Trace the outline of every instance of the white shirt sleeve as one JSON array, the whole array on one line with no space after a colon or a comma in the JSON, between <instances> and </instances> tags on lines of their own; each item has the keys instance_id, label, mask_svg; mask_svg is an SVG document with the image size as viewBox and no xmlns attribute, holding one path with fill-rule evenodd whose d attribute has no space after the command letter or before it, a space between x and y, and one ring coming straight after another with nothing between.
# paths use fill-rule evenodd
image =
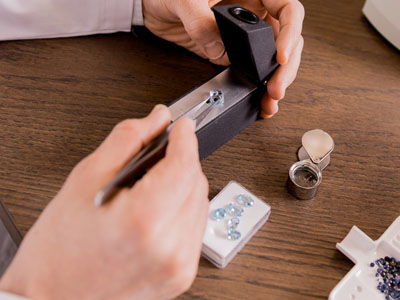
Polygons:
<instances>
[{"instance_id":1,"label":"white shirt sleeve","mask_svg":"<svg viewBox=\"0 0 400 300\"><path fill-rule=\"evenodd\" d=\"M135 25L143 25L142 6L142 0L0 0L0 40L6 40L59 37L63 37L122 31L130 31L132 23Z\"/></svg>"},{"instance_id":2,"label":"white shirt sleeve","mask_svg":"<svg viewBox=\"0 0 400 300\"><path fill-rule=\"evenodd\" d=\"M29 299L25 298L11 294L3 292L0 291L0 300L27 300Z\"/></svg>"},{"instance_id":3,"label":"white shirt sleeve","mask_svg":"<svg viewBox=\"0 0 400 300\"><path fill-rule=\"evenodd\" d=\"M142 6L142 0L134 0L133 8L132 25L141 26L145 25L144 24Z\"/></svg>"}]
</instances>

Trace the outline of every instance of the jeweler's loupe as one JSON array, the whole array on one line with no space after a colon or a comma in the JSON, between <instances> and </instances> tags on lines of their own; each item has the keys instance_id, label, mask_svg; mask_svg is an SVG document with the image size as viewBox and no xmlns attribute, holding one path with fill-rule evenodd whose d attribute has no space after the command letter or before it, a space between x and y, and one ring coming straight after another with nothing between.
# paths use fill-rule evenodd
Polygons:
<instances>
[{"instance_id":1,"label":"jeweler's loupe","mask_svg":"<svg viewBox=\"0 0 400 300\"><path fill-rule=\"evenodd\" d=\"M298 157L300 161L293 164L289 170L288 185L288 191L294 196L299 199L311 199L315 196L322 181L322 170L326 168L330 162L330 154L334 148L334 142L331 136L325 132L319 129L315 129L305 133L302 138L302 146L298 152Z\"/></svg>"}]
</instances>

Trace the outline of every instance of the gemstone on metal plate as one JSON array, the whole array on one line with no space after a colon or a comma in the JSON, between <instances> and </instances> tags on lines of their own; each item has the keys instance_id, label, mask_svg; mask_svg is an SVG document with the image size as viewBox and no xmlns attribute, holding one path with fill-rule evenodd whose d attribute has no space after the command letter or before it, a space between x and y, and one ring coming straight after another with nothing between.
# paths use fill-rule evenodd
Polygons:
<instances>
[{"instance_id":1,"label":"gemstone on metal plate","mask_svg":"<svg viewBox=\"0 0 400 300\"><path fill-rule=\"evenodd\" d=\"M228 209L229 213L233 216L238 217L242 216L244 211L241 207L234 203L230 203L229 205L228 203Z\"/></svg>"},{"instance_id":2,"label":"gemstone on metal plate","mask_svg":"<svg viewBox=\"0 0 400 300\"><path fill-rule=\"evenodd\" d=\"M235 230L229 230L227 234L227 238L230 240L236 240L240 239L241 235L241 233L239 231Z\"/></svg>"},{"instance_id":3,"label":"gemstone on metal plate","mask_svg":"<svg viewBox=\"0 0 400 300\"><path fill-rule=\"evenodd\" d=\"M251 196L244 194L240 194L239 196L238 194L237 201L238 203L245 207L252 207L254 205L254 201Z\"/></svg>"},{"instance_id":4,"label":"gemstone on metal plate","mask_svg":"<svg viewBox=\"0 0 400 300\"><path fill-rule=\"evenodd\" d=\"M238 226L240 222L239 218L235 217L231 219L228 222L228 229L231 230L235 230Z\"/></svg>"},{"instance_id":5,"label":"gemstone on metal plate","mask_svg":"<svg viewBox=\"0 0 400 300\"><path fill-rule=\"evenodd\" d=\"M217 103L215 104L218 106L220 106L224 104L224 95L223 91L219 90L211 90L209 94L209 99L211 104Z\"/></svg>"},{"instance_id":6,"label":"gemstone on metal plate","mask_svg":"<svg viewBox=\"0 0 400 300\"><path fill-rule=\"evenodd\" d=\"M220 221L223 220L226 214L226 210L222 208L217 208L219 209L214 210L211 215L211 218L216 221Z\"/></svg>"}]
</instances>

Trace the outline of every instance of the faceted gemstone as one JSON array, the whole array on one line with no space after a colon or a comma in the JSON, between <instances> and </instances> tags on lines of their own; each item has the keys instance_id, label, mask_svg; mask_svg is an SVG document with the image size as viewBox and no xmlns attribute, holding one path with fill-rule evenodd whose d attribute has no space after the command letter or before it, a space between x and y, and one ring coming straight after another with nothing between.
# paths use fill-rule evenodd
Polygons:
<instances>
[{"instance_id":1,"label":"faceted gemstone","mask_svg":"<svg viewBox=\"0 0 400 300\"><path fill-rule=\"evenodd\" d=\"M239 218L235 217L231 219L230 219L228 223L229 229L230 230L235 230L238 226L240 222Z\"/></svg>"},{"instance_id":2,"label":"faceted gemstone","mask_svg":"<svg viewBox=\"0 0 400 300\"><path fill-rule=\"evenodd\" d=\"M241 237L241 233L239 231L235 230L229 230L227 236L228 239L231 240L237 240Z\"/></svg>"},{"instance_id":3,"label":"faceted gemstone","mask_svg":"<svg viewBox=\"0 0 400 300\"><path fill-rule=\"evenodd\" d=\"M224 93L222 91L218 90L211 90L209 94L209 99L211 104L217 103L215 104L219 106L222 105L224 102Z\"/></svg>"},{"instance_id":4,"label":"faceted gemstone","mask_svg":"<svg viewBox=\"0 0 400 300\"><path fill-rule=\"evenodd\" d=\"M232 216L238 217L242 216L244 212L243 208L242 208L236 204L234 203L230 203L228 206L228 210Z\"/></svg>"},{"instance_id":5,"label":"faceted gemstone","mask_svg":"<svg viewBox=\"0 0 400 300\"><path fill-rule=\"evenodd\" d=\"M222 208L217 208L219 209L214 210L211 215L212 219L216 221L220 221L224 218L226 214L226 210Z\"/></svg>"},{"instance_id":6,"label":"faceted gemstone","mask_svg":"<svg viewBox=\"0 0 400 300\"><path fill-rule=\"evenodd\" d=\"M254 200L248 195L244 194L240 194L237 198L237 202L243 206L246 207L252 207L254 204Z\"/></svg>"},{"instance_id":7,"label":"faceted gemstone","mask_svg":"<svg viewBox=\"0 0 400 300\"><path fill-rule=\"evenodd\" d=\"M378 277L378 284L377 289L381 291L381 292L385 294L385 299L392 300L400 300L400 273L399 275L400 263L393 257L386 256L383 258L381 258L375 261L374 265L375 264L377 268L376 277Z\"/></svg>"}]
</instances>

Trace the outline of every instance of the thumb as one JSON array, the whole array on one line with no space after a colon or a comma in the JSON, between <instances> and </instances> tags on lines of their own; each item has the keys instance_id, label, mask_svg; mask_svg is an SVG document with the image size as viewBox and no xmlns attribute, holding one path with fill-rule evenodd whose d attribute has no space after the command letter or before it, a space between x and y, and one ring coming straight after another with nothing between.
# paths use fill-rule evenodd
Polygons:
<instances>
[{"instance_id":1,"label":"thumb","mask_svg":"<svg viewBox=\"0 0 400 300\"><path fill-rule=\"evenodd\" d=\"M209 6L209 2L206 0L173 0L176 8L176 13L182 22L187 33L206 57L214 63L226 65L229 64L224 45L218 29L214 15Z\"/></svg>"}]
</instances>

